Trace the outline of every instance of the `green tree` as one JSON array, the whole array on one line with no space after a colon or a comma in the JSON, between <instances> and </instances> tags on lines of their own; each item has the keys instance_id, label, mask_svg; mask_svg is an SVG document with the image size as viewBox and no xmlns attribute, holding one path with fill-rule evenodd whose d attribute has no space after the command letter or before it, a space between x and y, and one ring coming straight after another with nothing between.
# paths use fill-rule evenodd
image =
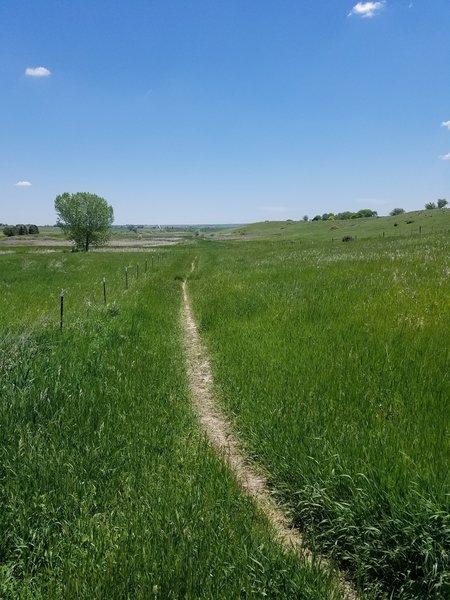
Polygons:
<instances>
[{"instance_id":1,"label":"green tree","mask_svg":"<svg viewBox=\"0 0 450 600\"><path fill-rule=\"evenodd\" d=\"M391 217L392 216L396 216L405 213L405 210L402 208L395 208L389 213Z\"/></svg>"},{"instance_id":2,"label":"green tree","mask_svg":"<svg viewBox=\"0 0 450 600\"><path fill-rule=\"evenodd\" d=\"M340 213L339 212L336 216L336 219L339 220L348 220L354 217L355 213L349 211L345 211Z\"/></svg>"},{"instance_id":3,"label":"green tree","mask_svg":"<svg viewBox=\"0 0 450 600\"><path fill-rule=\"evenodd\" d=\"M39 234L39 229L37 225L33 224L29 224L28 227L28 234L30 234L34 235Z\"/></svg>"},{"instance_id":4,"label":"green tree","mask_svg":"<svg viewBox=\"0 0 450 600\"><path fill-rule=\"evenodd\" d=\"M361 209L356 213L358 218L367 218L376 217L378 212L371 209Z\"/></svg>"},{"instance_id":5,"label":"green tree","mask_svg":"<svg viewBox=\"0 0 450 600\"><path fill-rule=\"evenodd\" d=\"M8 237L9 237L13 236L17 234L17 231L15 226L5 226L3 230L4 235Z\"/></svg>"},{"instance_id":6,"label":"green tree","mask_svg":"<svg viewBox=\"0 0 450 600\"><path fill-rule=\"evenodd\" d=\"M62 228L69 239L74 241L77 247L87 252L90 246L100 246L105 244L110 237L111 233L111 226L114 219L112 206L108 205L106 200L96 195L85 192L79 192L75 194L70 194L66 192L58 196L55 200L55 209L58 217L57 225Z\"/></svg>"},{"instance_id":7,"label":"green tree","mask_svg":"<svg viewBox=\"0 0 450 600\"><path fill-rule=\"evenodd\" d=\"M15 227L16 231L16 235L27 235L28 233L28 228L23 224L17 224Z\"/></svg>"},{"instance_id":8,"label":"green tree","mask_svg":"<svg viewBox=\"0 0 450 600\"><path fill-rule=\"evenodd\" d=\"M429 210L436 209L437 207L435 203L433 202L429 202L425 204L425 209Z\"/></svg>"},{"instance_id":9,"label":"green tree","mask_svg":"<svg viewBox=\"0 0 450 600\"><path fill-rule=\"evenodd\" d=\"M448 201L447 200L442 198L437 200L437 207L439 208L443 208L448 205Z\"/></svg>"}]
</instances>

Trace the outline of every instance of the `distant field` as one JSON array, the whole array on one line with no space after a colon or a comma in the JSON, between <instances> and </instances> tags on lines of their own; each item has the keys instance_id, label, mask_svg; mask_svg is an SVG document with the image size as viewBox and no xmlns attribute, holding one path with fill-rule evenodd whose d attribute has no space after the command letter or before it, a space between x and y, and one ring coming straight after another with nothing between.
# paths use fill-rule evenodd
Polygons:
<instances>
[{"instance_id":1,"label":"distant field","mask_svg":"<svg viewBox=\"0 0 450 600\"><path fill-rule=\"evenodd\" d=\"M414 598L448 598L450 594L450 480L449 476L450 320L450 237L444 233L333 244L314 242L221 242L205 244L190 286L199 323L212 355L217 391L253 457L264 465L278 494L292 507L299 527L307 533L311 544L327 552L352 571L358 583L377 597Z\"/></svg>"},{"instance_id":2,"label":"distant field","mask_svg":"<svg viewBox=\"0 0 450 600\"><path fill-rule=\"evenodd\" d=\"M359 219L309 222L287 220L287 221L271 221L237 226L217 225L208 225L188 226L178 225L163 227L142 227L132 230L125 226L115 226L112 231L111 246L126 244L136 247L142 247L147 243L152 245L193 241L200 238L215 240L302 240L312 242L341 242L343 237L349 236L357 240L376 238L397 238L443 232L450 233L450 209L441 209L414 211L394 217L384 217ZM70 246L59 227L52 226L40 227L40 234L36 236L14 236L7 239L0 229L0 248L4 245L40 245L49 246L63 244Z\"/></svg>"},{"instance_id":3,"label":"distant field","mask_svg":"<svg viewBox=\"0 0 450 600\"><path fill-rule=\"evenodd\" d=\"M273 540L267 524L240 490L221 460L215 456L198 428L190 404L180 335L180 279L187 273L193 256L189 249L172 248L146 272L143 254L95 253L17 253L0 255L0 547L0 597L4 600L198 598L341 598L321 572L306 566L298 557L283 554ZM63 332L59 328L61 287L65 290L65 318ZM107 306L103 304L103 276L107 287ZM129 274L129 289L125 290L125 266Z\"/></svg>"},{"instance_id":4,"label":"distant field","mask_svg":"<svg viewBox=\"0 0 450 600\"><path fill-rule=\"evenodd\" d=\"M110 245L116 245L117 241L124 241L131 245L141 246L147 242L156 242L160 241L165 242L188 240L196 237L202 235L219 232L231 226L224 225L200 225L196 226L186 225L174 225L161 227L152 226L138 227L132 229L126 226L114 226L112 229L112 235ZM56 241L58 245L63 242L68 245L72 245L66 239L61 229L55 226L39 226L39 235L34 235L16 236L6 237L3 233L3 228L0 228L0 245L46 245L50 246Z\"/></svg>"}]
</instances>

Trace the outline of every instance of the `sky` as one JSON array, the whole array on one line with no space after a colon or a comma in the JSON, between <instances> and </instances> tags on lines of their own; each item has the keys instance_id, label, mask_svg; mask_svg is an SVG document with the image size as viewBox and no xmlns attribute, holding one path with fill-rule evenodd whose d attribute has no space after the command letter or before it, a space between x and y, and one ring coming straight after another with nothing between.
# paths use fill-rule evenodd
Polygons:
<instances>
[{"instance_id":1,"label":"sky","mask_svg":"<svg viewBox=\"0 0 450 600\"><path fill-rule=\"evenodd\" d=\"M450 198L450 0L392 0L365 2L338 0L100 0L2 0L0 10L0 223L55 224L54 199L59 193L85 191L102 196L113 206L116 224L141 223L237 223L300 218L324 213L370 208L383 215L398 206L411 211L439 198Z\"/></svg>"}]
</instances>

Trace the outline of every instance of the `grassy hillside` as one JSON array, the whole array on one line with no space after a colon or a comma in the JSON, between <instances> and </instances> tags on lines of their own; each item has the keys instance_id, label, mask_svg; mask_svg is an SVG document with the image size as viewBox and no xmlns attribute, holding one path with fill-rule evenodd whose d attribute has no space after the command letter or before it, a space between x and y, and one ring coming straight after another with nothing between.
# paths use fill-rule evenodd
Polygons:
<instances>
[{"instance_id":1,"label":"grassy hillside","mask_svg":"<svg viewBox=\"0 0 450 600\"><path fill-rule=\"evenodd\" d=\"M300 239L312 241L341 241L344 236L351 236L361 239L381 237L394 238L407 236L424 235L435 232L442 231L450 232L450 209L435 209L410 212L394 217L386 217L355 219L340 221L318 221L314 222L292 221L270 221L242 226L209 237L217 237L221 239L231 238L252 239L285 239L293 240Z\"/></svg>"}]
</instances>

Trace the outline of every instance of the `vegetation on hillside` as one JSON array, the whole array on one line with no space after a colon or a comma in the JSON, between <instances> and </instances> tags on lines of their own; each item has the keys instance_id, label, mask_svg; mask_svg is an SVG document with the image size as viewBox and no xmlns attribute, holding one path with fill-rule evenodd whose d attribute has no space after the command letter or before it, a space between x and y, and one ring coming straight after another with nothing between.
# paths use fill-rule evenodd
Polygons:
<instances>
[{"instance_id":1,"label":"vegetation on hillside","mask_svg":"<svg viewBox=\"0 0 450 600\"><path fill-rule=\"evenodd\" d=\"M386 239L425 235L440 232L450 233L450 210L446 208L408 212L393 216L361 218L355 219L338 220L296 221L291 220L283 221L269 221L236 227L208 236L212 238L217 237L221 239L236 238L243 240L252 239L269 239L289 242L293 240L302 240L316 243L341 241L344 236L349 235L359 240L366 239L382 238Z\"/></svg>"}]
</instances>

